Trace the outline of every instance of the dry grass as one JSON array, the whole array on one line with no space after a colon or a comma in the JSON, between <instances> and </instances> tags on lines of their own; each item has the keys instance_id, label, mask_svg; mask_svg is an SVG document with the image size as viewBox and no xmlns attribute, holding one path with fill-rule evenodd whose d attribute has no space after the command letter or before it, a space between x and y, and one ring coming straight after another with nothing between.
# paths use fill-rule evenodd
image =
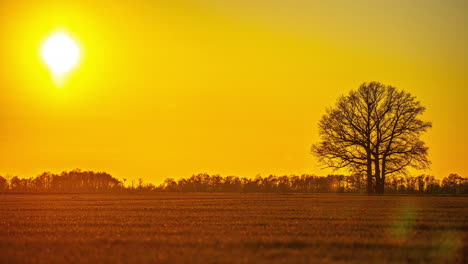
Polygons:
<instances>
[{"instance_id":1,"label":"dry grass","mask_svg":"<svg viewBox=\"0 0 468 264\"><path fill-rule=\"evenodd\" d=\"M311 195L246 194L159 194L145 196L139 195L0 195L0 263L242 263L468 263L468 197L393 196L373 197L354 195L315 194Z\"/></svg>"}]
</instances>

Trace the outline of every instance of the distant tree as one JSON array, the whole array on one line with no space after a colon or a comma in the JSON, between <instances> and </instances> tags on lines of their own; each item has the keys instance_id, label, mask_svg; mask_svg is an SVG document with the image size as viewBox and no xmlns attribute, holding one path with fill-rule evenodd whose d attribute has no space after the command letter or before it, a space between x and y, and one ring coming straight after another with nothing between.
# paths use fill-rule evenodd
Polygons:
<instances>
[{"instance_id":1,"label":"distant tree","mask_svg":"<svg viewBox=\"0 0 468 264\"><path fill-rule=\"evenodd\" d=\"M164 181L163 186L164 190L171 191L178 191L178 189L177 182L172 178L166 178Z\"/></svg>"},{"instance_id":2,"label":"distant tree","mask_svg":"<svg viewBox=\"0 0 468 264\"><path fill-rule=\"evenodd\" d=\"M440 192L440 181L433 176L425 176L424 180L425 182L425 192L428 193L432 193L432 194Z\"/></svg>"},{"instance_id":3,"label":"distant tree","mask_svg":"<svg viewBox=\"0 0 468 264\"><path fill-rule=\"evenodd\" d=\"M143 179L142 178L138 178L138 189L141 190L142 190L143 186Z\"/></svg>"},{"instance_id":4,"label":"distant tree","mask_svg":"<svg viewBox=\"0 0 468 264\"><path fill-rule=\"evenodd\" d=\"M423 193L425 190L425 182L424 180L426 176L424 175L420 175L416 177L417 181L417 184L419 193Z\"/></svg>"},{"instance_id":5,"label":"distant tree","mask_svg":"<svg viewBox=\"0 0 468 264\"><path fill-rule=\"evenodd\" d=\"M421 134L431 127L431 123L420 120L419 116L424 113L425 109L416 98L407 92L398 90L394 87L375 82L362 84L357 90L351 90L348 95L340 97L333 108L328 108L325 114L319 122L319 133L322 141L312 146L312 151L325 166L337 169L346 168L356 172L365 172L367 176L367 192L384 193L385 180L387 175L402 172L409 166L419 169L426 168L430 165L427 155L428 149L420 138Z\"/></svg>"},{"instance_id":6,"label":"distant tree","mask_svg":"<svg viewBox=\"0 0 468 264\"><path fill-rule=\"evenodd\" d=\"M0 192L4 192L4 191L8 190L8 183L7 179L1 176L0 177Z\"/></svg>"},{"instance_id":7,"label":"distant tree","mask_svg":"<svg viewBox=\"0 0 468 264\"><path fill-rule=\"evenodd\" d=\"M19 191L21 191L23 188L22 183L20 178L16 176L15 176L10 179L10 183L9 183L12 190Z\"/></svg>"},{"instance_id":8,"label":"distant tree","mask_svg":"<svg viewBox=\"0 0 468 264\"><path fill-rule=\"evenodd\" d=\"M461 177L460 175L456 174L451 174L447 177L445 177L442 181L442 188L445 193L458 194L464 193L468 193L468 178Z\"/></svg>"},{"instance_id":9,"label":"distant tree","mask_svg":"<svg viewBox=\"0 0 468 264\"><path fill-rule=\"evenodd\" d=\"M365 185L366 181L365 176L363 173L356 173L347 177L349 191L354 192L363 192L365 189Z\"/></svg>"},{"instance_id":10,"label":"distant tree","mask_svg":"<svg viewBox=\"0 0 468 264\"><path fill-rule=\"evenodd\" d=\"M417 179L418 178L407 175L404 175L406 176L405 178L407 190L407 192L413 193L416 192L417 180Z\"/></svg>"}]
</instances>

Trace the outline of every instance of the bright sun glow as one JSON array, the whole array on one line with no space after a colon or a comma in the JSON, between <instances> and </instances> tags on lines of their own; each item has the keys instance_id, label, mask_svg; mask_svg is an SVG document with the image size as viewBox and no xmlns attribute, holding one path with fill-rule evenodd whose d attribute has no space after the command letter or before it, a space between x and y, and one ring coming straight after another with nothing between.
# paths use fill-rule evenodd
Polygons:
<instances>
[{"instance_id":1,"label":"bright sun glow","mask_svg":"<svg viewBox=\"0 0 468 264\"><path fill-rule=\"evenodd\" d=\"M50 68L54 75L63 75L71 70L77 63L79 59L80 53L79 47L74 40L67 35L63 33L57 33L48 38L45 42L42 47L42 56L45 62Z\"/></svg>"}]
</instances>

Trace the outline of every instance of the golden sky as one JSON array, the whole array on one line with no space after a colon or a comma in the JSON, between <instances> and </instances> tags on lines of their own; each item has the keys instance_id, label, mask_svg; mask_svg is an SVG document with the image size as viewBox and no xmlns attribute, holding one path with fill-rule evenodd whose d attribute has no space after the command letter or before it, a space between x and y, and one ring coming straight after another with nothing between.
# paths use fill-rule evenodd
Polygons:
<instances>
[{"instance_id":1,"label":"golden sky","mask_svg":"<svg viewBox=\"0 0 468 264\"><path fill-rule=\"evenodd\" d=\"M327 173L310 153L310 145L318 141L317 123L327 107L335 103L336 98L365 81L378 81L405 89L418 97L427 108L424 118L433 122L433 128L424 137L429 146L433 169L423 172L442 177L454 172L468 177L468 120L467 116L468 82L468 3L463 0L380 0L338 0L322 1L300 0L256 0L74 1L10 1L0 0L0 174L33 176L43 171L59 172L76 168L106 171L119 178L136 179L140 177L157 184L167 177L184 177L200 172L252 177L258 174ZM57 87L40 55L41 44L56 30L64 30L78 42L82 55L80 62L62 87Z\"/></svg>"}]
</instances>

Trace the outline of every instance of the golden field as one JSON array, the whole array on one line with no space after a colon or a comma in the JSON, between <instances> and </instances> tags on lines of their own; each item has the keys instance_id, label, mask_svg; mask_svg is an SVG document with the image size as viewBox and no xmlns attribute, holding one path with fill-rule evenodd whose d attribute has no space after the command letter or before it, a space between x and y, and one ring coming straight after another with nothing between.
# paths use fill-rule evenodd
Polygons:
<instances>
[{"instance_id":1,"label":"golden field","mask_svg":"<svg viewBox=\"0 0 468 264\"><path fill-rule=\"evenodd\" d=\"M464 197L422 196L377 196L325 194L234 194L163 193L150 195L132 194L110 194L104 195L88 194L0 195L0 263L6 263L349 263L466 263L468 256L468 199Z\"/></svg>"}]
</instances>

